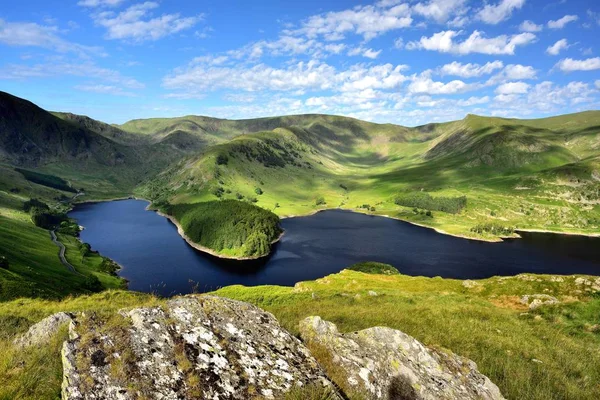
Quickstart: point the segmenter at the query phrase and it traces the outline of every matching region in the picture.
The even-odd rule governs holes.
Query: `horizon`
[[[0,48],[4,56],[0,68],[0,89],[26,99],[47,110],[78,114],[116,125],[135,119],[170,118],[195,115],[234,120],[308,114],[334,115],[410,127],[464,119],[469,114],[503,118],[534,119],[600,109],[600,59],[593,36],[600,28],[600,7],[583,1],[553,2],[518,0],[496,0],[483,5],[466,0],[344,2],[287,4],[267,0],[247,7],[240,1],[209,1],[199,5],[189,2],[114,0],[73,0],[59,7],[37,0],[27,0],[0,12]]]

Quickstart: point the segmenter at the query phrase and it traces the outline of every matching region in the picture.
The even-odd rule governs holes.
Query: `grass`
[[[577,293],[574,277],[567,277],[564,283],[553,282],[548,276],[525,275],[511,278],[494,278],[478,281],[479,285],[469,290],[461,285],[461,281],[436,278],[409,277],[400,275],[373,275],[348,270],[318,280],[299,284],[294,288],[267,286],[251,288],[232,286],[221,289],[215,294],[250,302],[273,313],[286,329],[298,334],[298,322],[307,316],[318,315],[337,324],[342,332],[354,331],[374,326],[387,326],[402,330],[428,345],[444,347],[476,361],[480,370],[495,382],[507,398],[532,399],[594,399],[600,397],[600,371],[595,367],[600,360],[600,355],[592,350],[600,346],[600,334],[593,327],[598,324],[596,311],[600,309],[600,297]],[[521,295],[545,292],[562,300],[563,304],[530,311],[518,301]],[[368,296],[370,290],[377,292],[377,296]]]
[[[345,270],[337,274],[313,281],[299,283],[294,287],[264,286],[254,287],[230,286],[219,290],[214,294],[252,303],[274,314],[284,328],[298,335],[298,321],[314,314],[335,323],[343,333],[375,326],[387,326],[402,330],[428,345],[450,349],[477,362],[481,372],[489,376],[507,398],[530,399],[596,399],[600,394],[600,373],[598,369],[600,338],[597,316],[600,311],[600,296],[575,284],[576,276],[567,276],[562,283],[550,276],[525,274],[514,277],[493,278],[476,281],[476,285],[466,288],[460,280],[371,274]],[[69,297],[61,301],[34,299],[21,299],[0,303],[0,347],[7,350],[0,353],[0,398],[55,399],[60,389],[60,368],[59,343],[65,336],[61,331],[47,346],[40,346],[27,352],[16,352],[12,347],[12,339],[46,316],[59,311],[83,311],[99,320],[109,320],[118,309],[159,305],[165,301],[148,294],[110,290],[98,294]],[[558,298],[561,302],[552,306],[543,306],[532,311],[518,301],[522,295],[544,293]],[[313,348],[313,353],[332,379],[341,379],[333,364],[327,362],[327,355]],[[305,391],[293,391],[287,398],[328,398],[328,392],[310,388]],[[369,295],[368,291],[375,291],[377,296]],[[43,380],[46,385],[34,385]],[[336,381],[343,388],[344,382]]]
[[[12,189],[17,188],[16,193],[2,190],[3,175],[0,179],[0,254],[9,260],[9,269],[0,269],[0,302],[20,297],[62,298],[71,294],[82,294],[90,292],[88,276],[96,276],[104,288],[124,288],[124,281],[120,278],[101,272],[98,268],[103,259],[99,254],[93,253],[82,259],[78,246],[78,240],[71,236],[59,234],[59,239],[66,247],[66,258],[76,269],[78,274],[71,273],[60,261],[58,255],[59,248],[51,241],[50,234],[47,230],[37,227],[32,223],[30,215],[22,210],[24,201],[32,197],[42,199],[57,210],[64,210],[67,206],[57,200],[62,192],[26,181],[23,177],[17,178],[10,182]]]

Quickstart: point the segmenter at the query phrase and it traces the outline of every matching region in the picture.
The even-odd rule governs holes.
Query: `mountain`
[[[93,161],[103,165],[114,165],[123,164],[126,158],[131,155],[126,148],[82,126],[69,123],[53,115],[30,102],[0,91],[0,159],[14,164],[34,166],[57,161]]]
[[[69,181],[73,187],[91,187],[95,196],[103,197],[135,194],[158,202],[185,203],[220,199],[240,199],[253,202],[282,216],[307,214],[325,208],[339,207],[393,216],[462,236],[481,236],[479,225],[501,224],[509,231],[512,227],[581,232],[593,232],[600,225],[600,193],[596,190],[600,173],[600,110],[540,119],[523,120],[467,115],[463,120],[412,127],[373,123],[346,117],[314,114],[239,120],[218,119],[205,116],[190,116],[133,120],[121,125],[109,125],[86,117],[65,113],[50,114],[29,102],[3,93],[0,97],[1,154],[5,164],[28,166]],[[417,207],[398,206],[397,198],[421,192],[434,197],[467,197],[467,205],[458,216],[442,212],[428,215]],[[7,188],[13,178],[5,178]]]
[[[87,116],[79,115],[71,113],[57,112],[52,112],[53,115],[80,128],[89,130],[118,143],[127,144],[139,144],[145,139],[144,136],[132,134],[112,125],[99,121],[93,119]]]

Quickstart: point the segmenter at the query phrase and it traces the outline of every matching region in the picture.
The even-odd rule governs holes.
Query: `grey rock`
[[[123,400],[143,397],[149,399],[229,399],[272,398],[280,396],[294,387],[310,384],[333,386],[308,350],[299,340],[283,329],[272,315],[249,304],[213,296],[187,296],[170,300],[164,307],[141,308],[119,312],[122,323],[113,328],[91,316],[74,328],[77,332],[63,345],[63,399],[74,400],[94,399]]]
[[[522,296],[520,302],[523,304],[528,306],[531,311],[541,306],[546,305],[558,304],[559,300],[552,296],[545,294],[535,294],[531,295],[526,295]]]
[[[368,290],[368,295],[371,296],[376,297],[374,296],[378,296],[378,293],[374,291],[370,290],[369,292]]]
[[[575,279],[574,283],[579,286],[584,285],[590,286],[592,285],[592,281],[582,277],[579,277]]]
[[[480,286],[480,285],[478,282],[470,280],[466,280],[462,282],[462,286],[466,288],[474,288]]]
[[[503,399],[498,387],[478,371],[476,364],[472,361],[449,352],[426,347],[414,338],[400,331],[384,327],[376,327],[352,333],[340,334],[335,325],[318,317],[308,317],[300,323],[301,338],[310,346],[315,345],[325,350],[332,363],[340,368],[347,381],[347,386],[357,393],[364,395],[371,399],[406,399],[416,400],[461,399],[480,399],[490,400]]]
[[[19,348],[23,348],[35,345],[46,343],[50,340],[53,335],[57,333],[60,328],[66,324],[72,322],[72,315],[62,312],[60,312],[49,316],[29,328],[27,332],[14,340],[14,344]]]

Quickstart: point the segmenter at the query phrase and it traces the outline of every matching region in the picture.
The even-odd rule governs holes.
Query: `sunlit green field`
[[[467,289],[460,280],[389,275],[372,275],[346,270],[315,281],[299,283],[294,287],[265,286],[253,287],[232,286],[218,290],[215,294],[252,303],[273,313],[286,329],[297,335],[299,321],[307,316],[318,315],[337,324],[341,331],[348,332],[379,325],[400,329],[428,345],[447,348],[478,363],[479,369],[496,383],[508,399],[597,399],[600,394],[600,370],[596,367],[600,361],[600,330],[597,317],[600,312],[600,297],[575,282],[576,276],[563,277],[562,283],[551,276],[525,274],[516,277],[484,279]],[[10,340],[35,322],[50,314],[60,311],[93,311],[105,316],[120,309],[160,304],[164,301],[151,295],[120,291],[107,291],[99,294],[68,298],[62,301],[23,299],[0,303],[0,346],[8,350],[0,354],[0,398],[53,399],[58,397],[61,379],[60,344],[67,334],[61,332],[51,343],[28,352],[19,352],[12,349]],[[519,301],[522,295],[537,293],[549,294],[560,301],[558,305],[544,306],[531,311]],[[376,296],[369,295],[368,291],[376,291]],[[594,281],[598,277],[583,277]],[[36,385],[41,379],[46,385]]]

